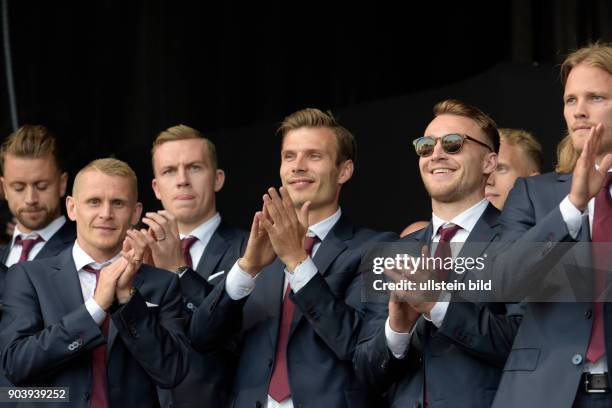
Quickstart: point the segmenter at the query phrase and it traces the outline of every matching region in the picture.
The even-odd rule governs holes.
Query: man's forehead
[[[462,134],[466,133],[471,136],[482,131],[479,126],[473,119],[463,116],[448,114],[443,114],[436,117],[430,122],[425,131],[425,135],[432,136],[442,136],[451,133],[458,133]]]
[[[181,139],[183,140],[170,141],[163,143],[156,148],[154,154],[154,161],[162,165],[167,165],[178,164],[182,162],[207,161],[209,160],[209,150],[208,145],[204,139]]]

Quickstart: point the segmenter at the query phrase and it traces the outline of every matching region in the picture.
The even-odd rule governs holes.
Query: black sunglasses
[[[485,147],[491,151],[495,151],[491,147],[484,143],[473,138],[466,134],[448,134],[438,138],[431,136],[425,136],[415,139],[413,142],[417,155],[421,157],[427,157],[433,154],[434,149],[438,139],[441,139],[441,146],[444,151],[449,154],[456,154],[461,150],[466,139],[472,141]]]

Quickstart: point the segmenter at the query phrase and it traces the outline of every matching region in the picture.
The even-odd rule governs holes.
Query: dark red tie
[[[457,232],[462,229],[459,225],[451,224],[446,227],[440,227],[438,231],[440,238],[433,258],[442,258],[442,265],[447,264],[443,260],[447,258],[452,258],[452,254],[451,249],[450,242]],[[438,271],[439,276],[440,280],[447,280],[450,270],[443,267],[442,269]]]
[[[292,288],[288,285],[283,298],[282,312],[275,357],[275,361],[268,392],[271,397],[276,401],[281,402],[291,396],[291,394],[288,377],[287,354],[287,348],[292,320],[295,306],[289,297],[289,293]],[[318,241],[318,237],[314,237],[306,236],[304,242],[304,249],[310,257],[314,244]]]
[[[612,242],[612,199],[609,192],[609,189],[612,182],[612,173],[608,172],[602,189],[595,198],[592,231],[592,242]],[[594,315],[590,339],[586,355],[588,361],[595,362],[601,358],[605,352],[604,321],[603,302],[597,301],[593,303]],[[592,257],[595,274],[594,291],[595,298],[599,297],[604,291],[606,284],[606,273],[609,267],[611,258],[611,253],[608,245],[593,245]]]
[[[193,236],[188,236],[182,239],[181,238],[181,243],[183,258],[186,266],[193,268],[192,257],[191,259],[190,249],[193,244],[198,240],[198,238]]]
[[[438,230],[440,237],[434,254],[434,258],[442,258],[442,265],[444,266],[445,262],[445,258],[452,258],[452,254],[450,242],[457,232],[462,229],[460,226],[454,224],[450,224],[446,227],[440,226]],[[443,267],[438,272],[438,278],[442,281],[447,280],[450,270]],[[428,407],[428,401],[426,383],[425,384],[426,379],[424,377],[423,398],[425,407]]]
[[[107,346],[106,342],[96,348],[92,352],[92,395],[90,407],[93,408],[109,408],[107,388],[107,367],[106,362]],[[105,338],[108,338],[109,317],[108,318],[108,313],[100,327]],[[96,278],[96,288],[98,283],[100,270],[87,265],[82,270],[95,274]]]
[[[28,260],[28,257],[30,252],[36,243],[44,241],[43,237],[38,236],[35,238],[27,239],[23,239],[20,234],[15,240],[15,245],[21,245],[22,248],[19,260],[18,262],[20,263]]]

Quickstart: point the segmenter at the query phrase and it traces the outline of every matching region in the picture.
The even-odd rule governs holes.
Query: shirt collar
[[[312,236],[316,235],[322,242],[340,218],[341,216],[341,208],[339,207],[337,211],[333,215],[309,227],[307,235]]]
[[[192,236],[198,238],[200,241],[205,242],[210,239],[215,231],[221,223],[221,215],[217,212],[214,216],[209,219],[195,228],[188,234],[179,234],[180,240],[188,236]]]
[[[25,239],[34,238],[36,235],[41,237],[45,242],[49,241],[56,232],[65,224],[66,220],[65,216],[63,215],[54,220],[44,228],[39,230],[35,230],[28,234],[24,233],[19,230],[18,226],[15,226],[12,239],[11,246],[13,246],[16,238],[21,235]]]
[[[432,213],[432,220],[433,236],[437,235],[440,226],[451,223],[459,226],[469,234],[472,230],[486,209],[489,203],[484,197],[482,200],[473,206],[459,214],[450,220],[445,220]]]
[[[75,264],[77,271],[81,270],[84,266],[91,265],[95,269],[101,269],[114,261],[120,257],[121,253],[117,254],[110,259],[101,263],[99,263],[94,260],[79,246],[77,241],[75,241],[72,251],[73,260]]]

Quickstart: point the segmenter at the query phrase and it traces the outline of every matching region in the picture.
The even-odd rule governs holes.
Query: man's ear
[[[134,209],[131,220],[131,224],[134,225],[138,223],[141,217],[143,206],[141,202],[137,202]]]
[[[75,201],[73,197],[71,196],[67,196],[66,199],[66,206],[67,214],[70,220],[72,221],[76,221],[76,214]]]
[[[338,177],[338,184],[343,184],[350,180],[353,174],[354,170],[354,164],[352,160],[349,159],[340,164],[340,171]]]
[[[157,199],[160,200],[161,200],[161,196],[158,189],[156,178],[153,178],[152,181],[152,188]]]
[[[535,171],[530,174],[529,173],[529,177],[538,175],[542,174],[538,171]]]
[[[60,176],[60,197],[63,197],[66,193],[68,177],[68,173],[67,172],[63,172]]]
[[[494,172],[496,170],[498,161],[498,157],[497,153],[491,152],[486,155],[484,160],[483,163],[483,174],[487,175],[487,176]]]
[[[222,188],[224,184],[225,180],[225,174],[223,170],[221,169],[217,169],[215,175],[214,186],[214,190],[215,192],[219,192]]]

